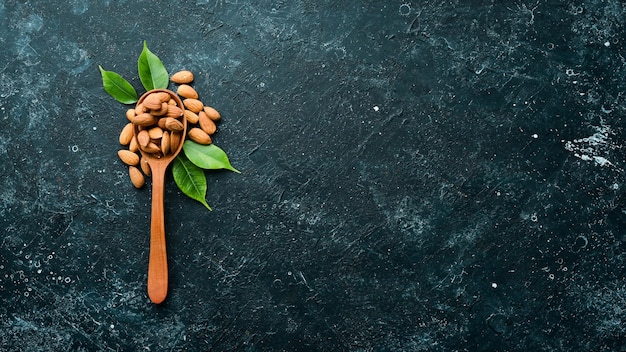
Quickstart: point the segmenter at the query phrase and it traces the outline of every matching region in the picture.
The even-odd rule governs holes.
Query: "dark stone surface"
[[[625,351],[626,339],[624,116],[626,9],[620,0],[558,1],[207,1],[16,1],[0,0],[0,161],[0,231],[0,347],[10,351],[491,351]],[[204,101],[222,111],[223,119],[214,140],[242,173],[208,172],[210,212],[180,193],[170,177],[167,182],[166,203],[171,289],[163,306],[152,306],[146,295],[150,189],[134,190],[115,151],[126,107],[113,101],[102,89],[98,65],[122,74],[139,87],[135,64],[144,39],[172,73],[182,67],[196,72],[195,86]]]

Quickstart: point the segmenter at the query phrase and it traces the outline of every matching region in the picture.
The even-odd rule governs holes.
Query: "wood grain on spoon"
[[[166,244],[165,229],[164,206],[164,184],[166,171],[169,165],[176,157],[180,153],[185,136],[187,125],[186,119],[183,116],[180,121],[183,126],[178,139],[178,145],[171,144],[170,153],[163,153],[162,149],[158,148],[155,153],[151,153],[149,148],[140,148],[143,160],[150,166],[152,177],[152,189],[150,239],[150,247],[147,290],[150,300],[156,304],[162,303],[166,298],[168,290],[168,270]],[[142,103],[151,93],[156,93],[166,92],[174,99],[178,107],[182,110],[184,106],[179,97],[173,92],[161,89],[150,91],[143,95],[138,101],[138,105]],[[135,127],[135,135],[139,138],[139,128]]]

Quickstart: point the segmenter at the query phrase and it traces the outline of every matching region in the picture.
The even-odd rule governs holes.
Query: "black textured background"
[[[618,0],[558,1],[225,1],[0,1],[0,181],[0,347],[12,351],[625,351],[626,337],[624,118],[626,7]],[[180,193],[171,179],[167,180],[166,205],[171,292],[163,306],[152,306],[146,295],[150,189],[134,190],[116,154],[125,108],[103,92],[98,65],[126,76],[141,91],[135,67],[144,39],[171,72],[187,68],[196,74],[195,86],[204,102],[217,108],[224,116],[214,140],[242,173],[207,172],[211,212]]]

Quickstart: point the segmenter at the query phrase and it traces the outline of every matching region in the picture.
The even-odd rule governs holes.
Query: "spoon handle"
[[[164,301],[166,297],[168,288],[168,271],[165,234],[164,207],[164,181],[166,168],[159,163],[153,163],[152,168],[152,196],[151,219],[150,242],[150,248],[147,289],[149,298],[153,303],[158,304]]]

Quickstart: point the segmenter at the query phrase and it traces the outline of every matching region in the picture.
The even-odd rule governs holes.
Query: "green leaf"
[[[132,104],[137,102],[138,98],[137,94],[135,90],[130,83],[123,78],[118,74],[112,71],[107,71],[102,68],[102,66],[99,66],[100,71],[102,76],[103,86],[105,91],[118,101],[124,104]]]
[[[203,170],[192,163],[181,153],[174,161],[172,168],[174,179],[179,188],[184,194],[197,201],[203,204],[208,210],[212,210],[205,200],[207,188],[206,177]]]
[[[169,76],[165,67],[160,59],[148,49],[146,41],[144,41],[144,46],[142,51],[138,60],[138,71],[140,79],[145,89],[149,91],[153,89],[167,89],[169,82]]]
[[[241,173],[232,166],[225,152],[214,144],[202,145],[192,141],[188,140],[184,142],[183,147],[185,154],[190,161],[197,166],[204,169],[226,169],[237,173]]]

